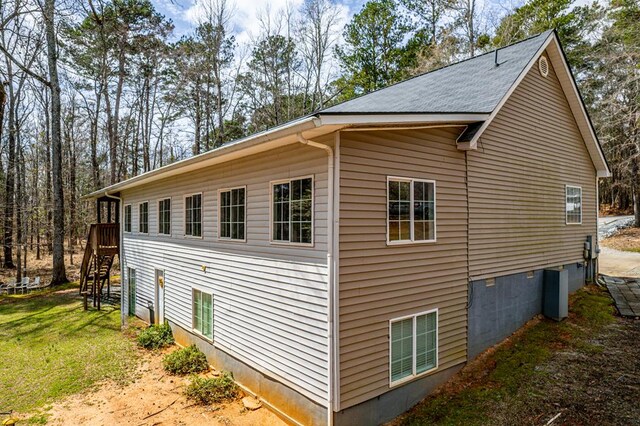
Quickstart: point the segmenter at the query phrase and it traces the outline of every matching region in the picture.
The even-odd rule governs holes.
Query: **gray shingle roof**
[[[546,40],[552,31],[548,31],[498,50],[498,60],[499,66],[495,66],[495,55],[493,51],[429,72],[328,108],[318,112],[322,114],[412,113],[491,113],[527,65]]]

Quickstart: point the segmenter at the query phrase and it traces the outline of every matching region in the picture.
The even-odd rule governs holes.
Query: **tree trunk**
[[[13,262],[13,251],[14,214],[15,192],[16,147],[15,136],[15,97],[13,91],[12,80],[11,63],[7,60],[7,74],[9,78],[9,99],[8,122],[7,161],[7,171],[5,183],[4,230],[3,249],[4,255],[3,268],[8,269],[16,268]]]
[[[61,129],[61,93],[58,75],[57,62],[57,42],[54,19],[55,9],[55,0],[44,0],[44,15],[47,50],[47,57],[51,94],[51,118],[52,168],[53,190],[53,246],[52,285],[62,284],[68,281],[66,274],[64,262],[64,200],[62,174],[62,152]]]
[[[23,235],[22,224],[22,213],[21,209],[22,203],[22,193],[23,189],[20,162],[20,148],[16,146],[16,173],[17,177],[16,188],[16,209],[15,213],[16,227],[16,279],[19,283],[23,276],[22,263],[22,239]]]
[[[49,110],[49,103],[46,91],[44,96],[45,104],[44,112],[45,118],[45,129],[44,133],[45,141],[45,168],[46,180],[45,197],[46,203],[45,207],[46,211],[46,228],[45,235],[47,247],[47,253],[52,255],[53,249],[53,245],[52,230],[53,226],[52,199],[52,178],[51,155],[51,122]]]

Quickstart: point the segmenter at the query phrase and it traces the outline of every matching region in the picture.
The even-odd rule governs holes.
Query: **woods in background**
[[[624,211],[640,203],[640,6],[636,0],[619,0],[576,7],[571,0],[530,0],[511,10],[472,0],[370,0],[348,20],[343,6],[330,0],[305,0],[300,6],[274,10],[264,7],[248,42],[237,42],[233,20],[235,9],[229,0],[199,0],[200,19],[191,33],[177,39],[171,20],[157,12],[149,0],[3,0],[0,4],[0,214],[2,246],[0,266],[15,269],[18,278],[25,272],[27,251],[54,255],[53,283],[65,282],[64,239],[71,254],[96,212],[78,199],[82,194],[207,150],[406,78],[496,48],[555,27],[558,32],[612,170],[612,178],[601,182],[600,200]]]

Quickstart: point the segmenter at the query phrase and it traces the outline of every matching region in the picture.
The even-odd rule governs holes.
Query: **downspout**
[[[119,224],[119,254],[118,252],[120,268],[121,302],[121,326],[122,328],[126,327],[127,323],[127,314],[125,314],[124,296],[128,293],[128,281],[126,284],[123,278],[124,274],[123,251],[123,219],[124,221],[123,212],[123,202],[122,198],[117,196],[111,195],[106,190],[104,193],[105,197],[115,199],[119,201],[119,210],[118,217],[120,222]]]
[[[333,426],[333,407],[334,401],[333,380],[336,367],[334,361],[333,354],[336,349],[334,327],[336,313],[334,309],[336,305],[337,292],[335,290],[334,285],[336,272],[333,240],[334,239],[334,151],[332,147],[327,145],[309,140],[303,137],[301,131],[297,135],[297,139],[299,143],[312,147],[325,150],[327,154],[328,162],[328,179],[327,224],[327,255],[328,277],[328,354],[329,375],[328,390],[327,425]]]

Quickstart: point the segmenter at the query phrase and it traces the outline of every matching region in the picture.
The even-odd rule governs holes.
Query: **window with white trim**
[[[193,312],[193,329],[203,336],[213,341],[213,295],[193,288],[192,298],[193,302],[192,306]]]
[[[194,194],[189,196],[185,197],[185,236],[202,237],[202,194]]]
[[[312,244],[313,240],[313,180],[310,176],[306,178],[294,179],[282,182],[272,183],[272,242],[284,242],[306,244]]]
[[[132,232],[132,207],[130,204],[124,206],[124,232]]]
[[[219,191],[219,225],[218,229],[219,233],[219,238],[223,239],[238,240],[245,240],[245,234],[246,189],[243,187]]]
[[[139,204],[139,223],[138,232],[141,233],[148,233],[148,212],[149,214],[148,207],[148,202],[144,202]]]
[[[437,347],[438,343],[437,332],[438,312],[436,310],[390,321],[390,383],[396,383],[417,376],[437,368],[438,358]]]
[[[566,185],[566,224],[582,224],[582,188],[578,186],[574,186]]]
[[[165,235],[171,235],[171,199],[169,198],[159,200],[158,205],[158,233]]]
[[[388,201],[387,218],[388,242],[424,242],[436,240],[435,181],[404,178],[395,178],[389,177],[387,187]]]

